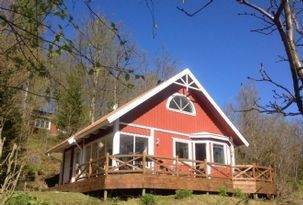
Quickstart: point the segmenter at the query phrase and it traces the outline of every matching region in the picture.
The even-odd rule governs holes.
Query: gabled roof
[[[138,96],[127,103],[99,119],[90,125],[79,131],[69,138],[73,137],[77,140],[85,137],[91,133],[105,126],[110,125],[118,119],[141,104],[146,101],[172,84],[176,84],[184,86],[189,89],[193,89],[201,92],[203,95],[218,114],[220,118],[224,120],[230,128],[244,145],[248,146],[249,144],[239,131],[227,117],[203,87],[188,68],[179,73],[167,80],[153,88]],[[55,146],[49,149],[47,153],[53,152],[60,151],[68,146],[68,138]]]

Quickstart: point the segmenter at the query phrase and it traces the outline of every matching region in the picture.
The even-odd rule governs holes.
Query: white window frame
[[[173,157],[175,158],[177,157],[176,152],[176,142],[178,142],[188,144],[188,159],[191,160],[192,158],[192,144],[191,142],[193,141],[184,139],[177,138],[173,138]]]
[[[171,111],[180,113],[189,115],[194,116],[196,116],[196,110],[194,105],[190,99],[185,95],[178,93],[176,93],[172,95],[168,98],[166,105],[166,108]],[[171,108],[169,107],[170,103],[173,99],[176,96],[180,96],[184,97],[189,101],[190,105],[192,108],[193,112],[188,112],[176,109]]]
[[[81,160],[80,159],[81,163],[87,163],[85,162],[86,156],[86,150],[89,145],[90,147],[90,157],[92,154],[92,145],[95,143],[97,143],[97,147],[99,142],[101,142],[102,139],[100,138],[97,139],[88,143],[84,145],[83,150],[83,156]],[[97,159],[99,156],[98,157],[99,153],[97,152]]]
[[[138,134],[126,132],[120,132],[119,134],[120,136],[119,135],[120,139],[122,134],[123,135],[134,136],[133,140],[135,140],[136,137],[147,138],[148,142],[148,147],[147,154],[149,155],[153,155],[154,153],[154,141],[152,136]],[[120,141],[122,140],[119,140],[119,145],[118,143],[119,149],[118,147],[119,152],[117,153],[120,153]],[[133,151],[135,148],[135,143],[133,143]]]
[[[192,141],[193,147],[193,159],[196,160],[196,149],[195,144],[205,144],[206,148],[206,158],[207,162],[210,162],[210,151],[209,146],[210,142],[208,141],[202,140],[198,140],[196,141]]]
[[[51,126],[51,121],[47,119],[45,119],[37,118],[36,120],[35,118],[34,126],[35,128],[44,129],[50,130]],[[39,121],[39,126],[36,125],[36,122]],[[47,127],[45,126],[46,122],[48,122],[48,126]]]
[[[214,145],[223,145],[224,162],[222,165],[223,165],[228,165],[227,156],[226,157],[227,150],[227,146],[226,148],[227,144],[226,143],[216,142],[212,142],[211,148],[212,150],[212,163],[214,163],[217,165],[221,165],[221,164],[220,163],[216,163],[214,161]]]

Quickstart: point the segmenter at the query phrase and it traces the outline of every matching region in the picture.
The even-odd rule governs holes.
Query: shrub
[[[176,194],[175,198],[177,199],[181,199],[191,197],[193,192],[192,190],[176,190]]]
[[[139,204],[146,205],[155,205],[156,203],[156,196],[152,194],[145,194],[145,195],[141,197],[141,203]]]
[[[224,186],[220,186],[219,189],[219,195],[222,196],[228,196],[227,192],[227,188]]]
[[[112,205],[117,205],[120,203],[118,203],[120,199],[119,197],[113,197],[112,200]]]
[[[233,196],[237,198],[244,198],[244,195],[240,188],[236,188],[234,191]]]
[[[36,198],[38,197],[31,196],[27,193],[21,192],[17,192],[12,195],[12,197],[4,204],[7,205],[17,205],[15,204],[22,205],[47,205],[47,203],[38,199]]]

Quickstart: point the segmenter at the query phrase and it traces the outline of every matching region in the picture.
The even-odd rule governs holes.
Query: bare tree
[[[239,111],[240,110],[246,110],[250,108],[258,97],[258,93],[253,84],[244,84],[241,89],[235,103],[231,107],[230,111],[236,111],[231,117],[238,126],[242,134],[246,137],[250,144],[250,147],[237,148],[237,160],[241,163],[255,163],[266,166],[272,166],[275,172],[275,183],[278,196],[282,198],[287,198],[293,192],[293,188],[301,177],[298,173],[302,170],[301,164],[303,159],[302,154],[303,143],[302,134],[302,121],[290,121],[285,119],[281,114],[265,115],[255,110],[247,112]]]
[[[291,73],[291,78],[292,84],[291,88],[276,81],[269,76],[262,65],[260,69],[261,79],[249,78],[256,81],[269,83],[275,87],[273,91],[273,100],[265,105],[255,104],[254,109],[266,113],[280,113],[287,116],[303,115],[303,70],[300,49],[302,45],[303,34],[302,25],[302,16],[303,6],[302,1],[296,0],[268,0],[261,6],[248,0],[235,0],[240,4],[249,8],[253,12],[247,12],[240,14],[253,17],[260,21],[264,26],[252,31],[268,35],[274,32],[278,32],[287,57],[281,57],[281,61],[287,61],[289,66],[288,68]],[[207,0],[202,1],[201,6],[191,13],[182,7],[176,7],[182,12],[188,16],[192,17],[201,12],[212,4],[215,0]],[[294,104],[297,111],[293,112],[290,108]],[[266,4],[269,6],[264,6]]]

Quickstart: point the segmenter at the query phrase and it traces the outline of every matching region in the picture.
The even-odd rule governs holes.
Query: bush
[[[224,186],[220,186],[219,189],[219,195],[222,196],[228,196],[227,192],[227,188]]]
[[[193,192],[192,190],[176,190],[176,194],[175,198],[177,199],[181,199],[191,197]]]
[[[237,198],[244,198],[244,195],[240,188],[236,188],[234,191],[233,196]]]
[[[27,193],[21,192],[17,192],[12,195],[12,197],[4,204],[7,205],[17,205],[15,204],[22,205],[47,205],[47,203],[43,201],[39,200],[35,197],[31,196]]]
[[[151,194],[145,194],[145,195],[141,197],[141,203],[139,204],[146,205],[155,205],[156,203],[156,196]]]

